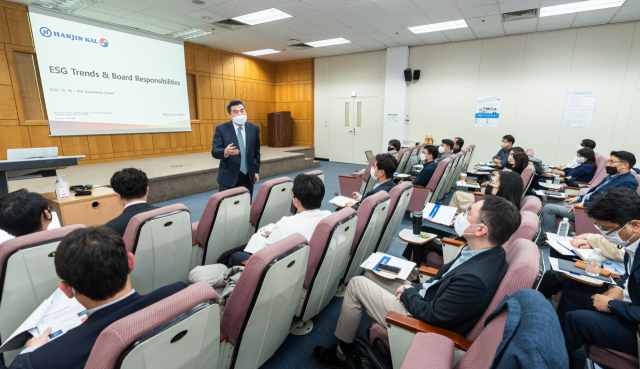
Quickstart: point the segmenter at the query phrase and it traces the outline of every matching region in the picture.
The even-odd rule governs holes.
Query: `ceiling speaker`
[[[414,70],[413,75],[413,80],[419,80],[420,76],[420,70]]]
[[[412,81],[412,77],[411,68],[408,68],[404,70],[404,73],[405,81]]]

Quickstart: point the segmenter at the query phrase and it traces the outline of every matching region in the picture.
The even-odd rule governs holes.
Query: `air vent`
[[[502,22],[506,22],[526,19],[535,18],[538,16],[538,9],[528,9],[530,10],[525,10],[512,12],[508,13],[502,13]]]
[[[227,19],[225,20],[219,21],[212,24],[232,30],[248,27],[250,25],[231,19]]]
[[[288,47],[298,50],[304,50],[308,49],[313,48],[313,47],[304,43],[299,43],[297,44],[289,45]]]

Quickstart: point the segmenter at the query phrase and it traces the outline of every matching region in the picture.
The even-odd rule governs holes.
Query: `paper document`
[[[487,171],[493,171],[495,168],[487,166],[476,166],[476,169]]]
[[[413,167],[421,169],[423,169],[423,165],[421,164],[416,164],[414,165],[413,166]]]
[[[337,196],[330,200],[329,202],[334,205],[340,207],[346,207],[346,204],[351,202],[356,203],[360,202],[359,201],[349,197],[343,196]]]
[[[416,263],[386,254],[377,252],[368,257],[359,267],[370,270],[374,273],[386,278],[392,279],[397,278],[397,279],[406,280],[416,265]],[[385,264],[400,268],[400,272],[396,275],[376,269],[379,264]]]
[[[472,174],[487,175],[492,173],[488,171],[483,171],[473,170],[472,171],[468,171],[466,172]]]
[[[253,254],[267,246],[266,242],[267,238],[262,235],[266,232],[271,232],[276,225],[272,223],[263,227],[256,232],[251,238],[244,250],[244,252],[248,253]]]
[[[394,173],[394,177],[403,178],[411,177],[411,175],[409,174],[398,173]]]
[[[459,179],[456,183],[457,186],[459,186],[473,188],[480,188],[480,185],[477,183],[468,182],[460,180]]]
[[[551,191],[535,190],[536,195],[541,196],[545,196],[549,197],[566,199],[567,197],[568,196],[564,193],[557,192]]]
[[[75,298],[69,299],[59,288],[37,308],[0,347],[0,353],[14,350],[22,348],[31,337],[39,337],[48,328],[52,328],[52,332],[48,338],[52,340],[62,335],[71,329],[76,327],[83,323],[87,318],[85,309]]]
[[[574,273],[561,269],[559,265],[559,259],[551,257],[549,257],[550,265],[552,270],[558,271],[575,279],[593,284],[599,285],[599,286],[603,285],[604,281],[599,279],[587,276]],[[608,283],[613,283],[613,279],[609,278],[612,280]]]
[[[436,204],[428,203],[425,207],[423,211],[423,218],[434,223],[442,224],[448,226],[452,224],[453,217],[457,214],[457,207],[452,207]]]

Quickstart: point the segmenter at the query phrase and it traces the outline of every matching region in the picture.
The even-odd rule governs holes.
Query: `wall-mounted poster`
[[[498,95],[478,95],[477,100],[475,115],[475,127],[497,127],[498,123],[500,107],[500,103],[501,97]]]
[[[581,92],[568,92],[567,97],[562,127],[573,128],[591,128],[593,123],[593,119],[596,107],[598,95],[598,91],[583,91]]]

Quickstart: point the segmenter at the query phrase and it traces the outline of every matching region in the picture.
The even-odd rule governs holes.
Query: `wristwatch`
[[[611,310],[612,310],[612,303],[614,300],[615,299],[610,299],[607,303],[607,307]]]

